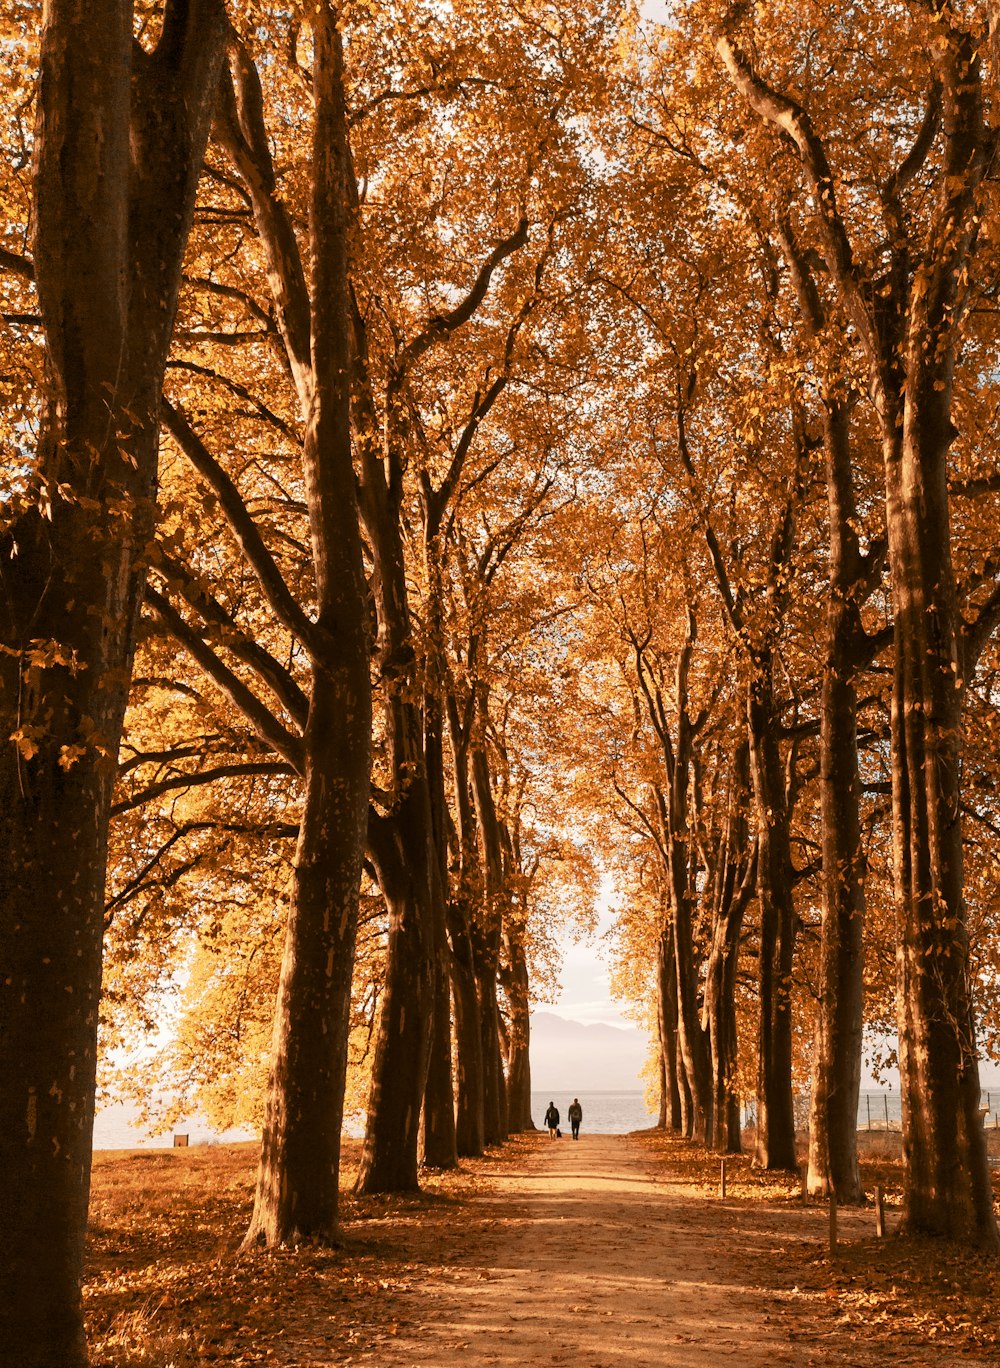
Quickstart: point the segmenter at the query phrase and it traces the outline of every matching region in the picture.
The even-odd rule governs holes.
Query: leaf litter
[[[659,1132],[630,1137],[590,1137],[590,1151],[526,1135],[453,1173],[425,1173],[420,1196],[357,1198],[350,1193],[356,1147],[345,1152],[342,1238],[337,1246],[239,1253],[252,1203],[256,1146],[208,1146],[141,1156],[125,1152],[96,1155],[85,1302],[93,1368],[184,1368],[203,1363],[308,1368],[339,1363],[436,1364],[460,1351],[465,1362],[506,1364],[531,1344],[576,1337],[596,1365],[605,1346],[614,1364],[698,1364],[714,1342],[716,1356],[738,1358],[759,1347],[771,1363],[951,1365],[1000,1362],[1000,1261],[933,1241],[875,1237],[872,1209],[841,1209],[838,1252],[829,1258],[826,1204],[802,1199],[798,1178],[755,1171],[745,1156],[728,1158],[726,1201],[718,1197],[719,1158]],[[862,1158],[863,1183],[883,1185],[891,1225],[898,1216],[903,1170],[886,1137],[877,1152]],[[583,1221],[607,1239],[607,1251],[587,1265],[576,1241]],[[741,1334],[719,1323],[734,1296],[745,1296],[746,1326]],[[640,1201],[614,1187],[616,1167],[628,1181],[655,1183]],[[585,1172],[588,1151],[600,1172]],[[684,1312],[671,1319],[672,1298]]]

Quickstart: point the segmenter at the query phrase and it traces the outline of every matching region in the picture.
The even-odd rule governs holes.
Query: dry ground
[[[840,1212],[838,1254],[830,1260],[826,1206],[803,1202],[796,1183],[755,1173],[744,1158],[728,1161],[728,1198],[719,1198],[719,1162],[682,1143],[650,1131],[633,1137],[522,1138],[451,1175],[428,1175],[420,1197],[345,1201],[344,1243],[335,1250],[302,1249],[235,1257],[251,1201],[254,1147],[226,1146],[96,1155],[87,1301],[94,1368],[182,1368],[205,1363],[305,1368],[342,1364],[438,1368],[458,1362],[506,1367],[566,1359],[583,1368],[683,1368],[720,1363],[850,1366],[1000,1364],[1000,1264],[928,1243],[875,1238],[872,1210]],[[898,1136],[862,1136],[866,1185],[888,1187],[891,1225],[899,1189]]]

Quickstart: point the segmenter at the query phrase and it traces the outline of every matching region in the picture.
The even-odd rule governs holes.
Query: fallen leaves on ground
[[[462,1195],[471,1195],[482,1180],[468,1170],[446,1175],[427,1174],[420,1196],[361,1198],[343,1192],[344,1239],[338,1248],[307,1247],[240,1253],[239,1245],[250,1218],[257,1153],[255,1145],[224,1145],[175,1150],[112,1153],[95,1156],[85,1302],[93,1368],[187,1368],[194,1364],[295,1366],[343,1362],[359,1344],[369,1348],[380,1336],[397,1334],[425,1268],[408,1261],[401,1241],[412,1226],[451,1218]],[[349,1188],[356,1151],[347,1150],[344,1186]]]
[[[887,1347],[934,1350],[924,1363],[936,1362],[942,1353],[1000,1361],[1000,1260],[994,1255],[962,1249],[944,1241],[893,1234],[902,1206],[903,1171],[899,1133],[863,1132],[859,1137],[861,1183],[871,1203],[876,1186],[882,1186],[889,1229],[887,1239],[875,1238],[873,1207],[839,1209],[837,1254],[830,1258],[828,1208],[824,1200],[803,1198],[800,1176],[788,1173],[770,1173],[754,1168],[748,1155],[727,1157],[727,1205],[739,1211],[739,1231],[753,1253],[753,1278],[764,1291],[772,1294],[782,1317],[811,1319],[823,1312],[842,1328],[862,1327],[869,1346],[884,1338]],[[694,1145],[656,1132],[645,1132],[641,1141],[669,1170],[669,1181],[707,1199],[719,1201],[721,1159]],[[995,1207],[1000,1199],[1000,1171],[993,1169]],[[998,1148],[998,1137],[989,1136],[992,1150]]]
[[[479,1200],[500,1173],[522,1172],[534,1137],[520,1138],[451,1174],[425,1173],[421,1195],[357,1199],[349,1191],[356,1151],[348,1151],[344,1168],[343,1237],[339,1247],[238,1252],[252,1204],[256,1147],[248,1145],[100,1155],[95,1162],[86,1302],[93,1368],[187,1368],[200,1364],[316,1368],[341,1363],[378,1362],[378,1347],[421,1325],[428,1312],[424,1294],[430,1282],[470,1274],[488,1278],[499,1226],[516,1225],[523,1215],[514,1200],[500,1217]],[[1000,1261],[938,1242],[895,1237],[876,1240],[872,1209],[841,1209],[838,1253],[830,1260],[826,1204],[803,1199],[796,1175],[762,1173],[743,1155],[727,1159],[727,1199],[719,1198],[720,1160],[682,1141],[649,1131],[637,1138],[680,1203],[675,1220],[699,1235],[720,1279],[738,1276],[770,1298],[772,1314],[790,1343],[819,1344],[863,1331],[869,1349],[883,1345],[889,1361],[921,1364],[1000,1361]],[[897,1221],[903,1181],[897,1136],[868,1140],[861,1167],[866,1191],[883,1186],[891,1225]]]

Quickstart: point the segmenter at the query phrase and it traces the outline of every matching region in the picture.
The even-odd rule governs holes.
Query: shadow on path
[[[436,1368],[459,1363],[508,1366],[571,1362],[578,1368],[701,1368],[726,1362],[752,1368],[782,1363],[859,1368],[887,1362],[833,1329],[812,1329],[802,1340],[753,1284],[753,1250],[739,1229],[738,1210],[670,1192],[641,1147],[623,1136],[584,1135],[579,1142],[538,1140],[518,1167],[491,1177],[490,1189],[459,1215],[460,1228],[429,1230],[421,1255],[432,1265],[409,1301],[406,1317],[370,1351],[361,1351],[351,1362],[373,1362],[384,1368]]]

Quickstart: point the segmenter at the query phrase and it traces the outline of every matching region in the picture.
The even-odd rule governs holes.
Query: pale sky
[[[588,938],[575,942],[567,938],[563,945],[563,963],[560,975],[562,993],[554,1004],[539,1004],[539,1009],[587,1024],[598,1023],[634,1028],[635,1023],[627,1021],[610,995],[608,966],[600,956],[607,953],[607,947],[596,938]]]
[[[602,937],[612,926],[614,889],[610,880],[606,880],[599,896],[597,908],[598,925],[594,935],[574,939],[568,932],[562,939],[563,962],[560,974],[561,994],[554,1003],[537,1004],[535,1010],[552,1013],[584,1024],[600,1023],[636,1031],[636,1023],[627,1019],[610,995],[608,961],[610,946]],[[897,1070],[889,1070],[876,1081],[864,1067],[861,1087],[869,1090],[889,1087],[898,1091],[899,1077]],[[1000,1089],[1000,1063],[981,1059],[979,1069],[981,1087]]]
[[[555,1003],[538,1004],[537,1009],[587,1024],[600,1023],[636,1030],[635,1023],[625,1018],[610,993],[608,958],[611,946],[603,937],[612,927],[615,888],[610,878],[606,876],[596,902],[597,927],[593,935],[576,938],[568,932],[560,938],[563,960],[559,977],[563,990]]]

